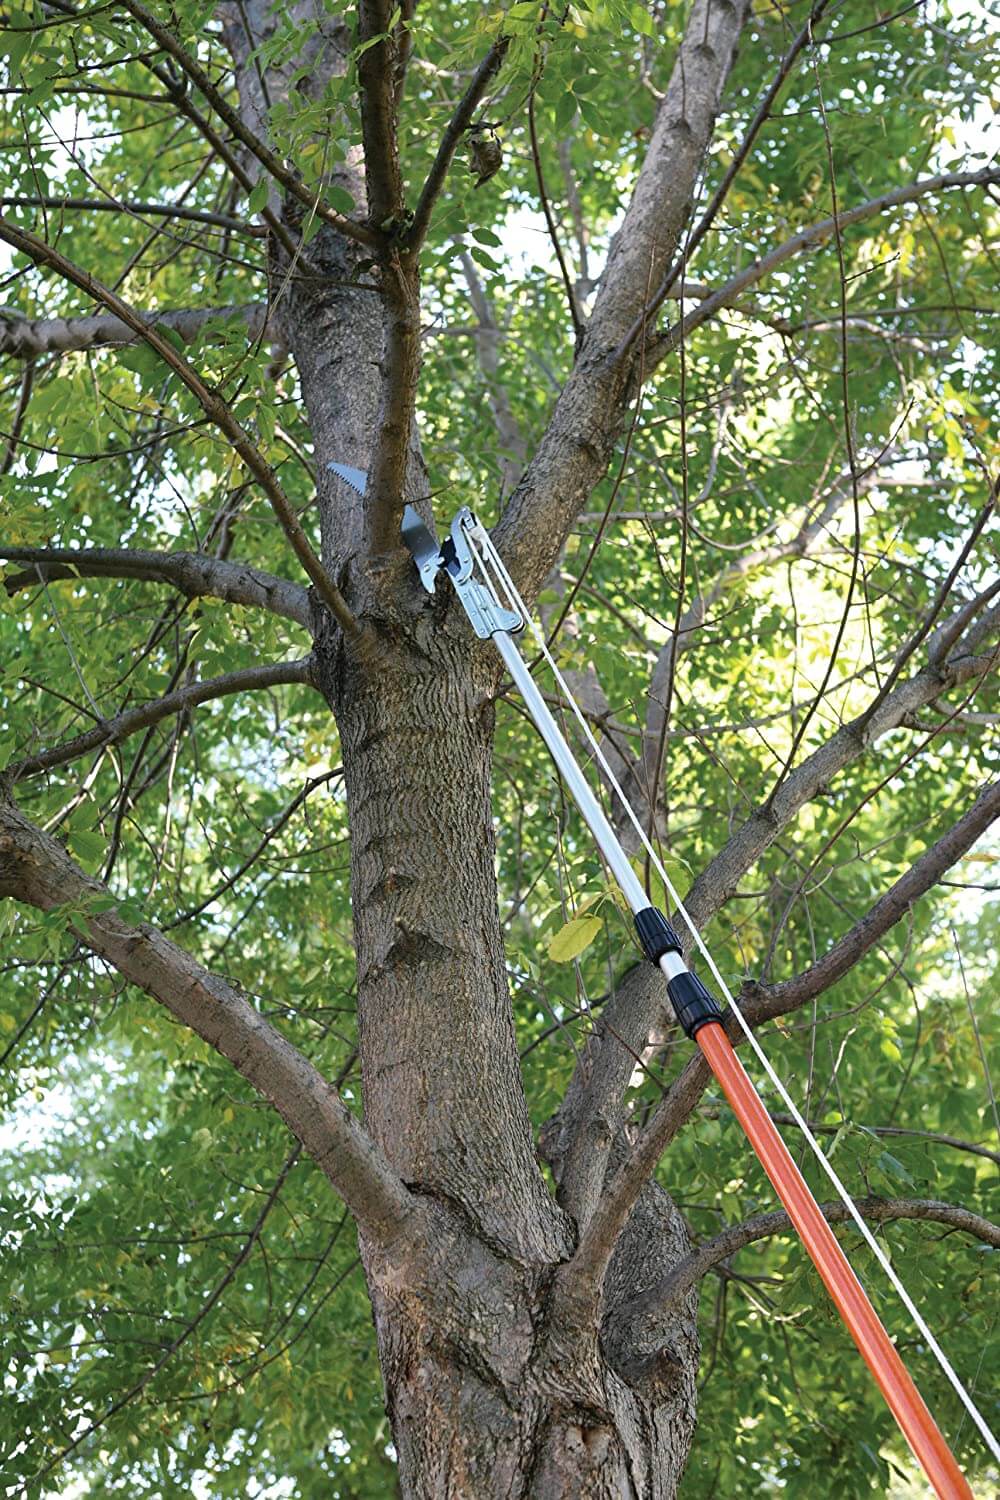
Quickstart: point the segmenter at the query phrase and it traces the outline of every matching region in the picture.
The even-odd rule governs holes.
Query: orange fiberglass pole
[[[858,1280],[841,1247],[775,1127],[720,1022],[712,1021],[699,1026],[695,1039],[762,1164],[857,1347],[915,1455],[940,1500],[972,1500],[972,1492],[953,1455]]]

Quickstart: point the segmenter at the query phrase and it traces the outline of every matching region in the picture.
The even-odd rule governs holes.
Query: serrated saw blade
[[[354,489],[360,496],[364,497],[367,487],[367,475],[365,471],[346,465],[338,463],[329,463],[327,467]]]

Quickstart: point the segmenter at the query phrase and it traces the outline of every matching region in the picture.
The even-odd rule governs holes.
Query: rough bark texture
[[[638,352],[619,357],[620,345],[674,256],[690,210],[696,176],[712,134],[722,94],[748,10],[745,0],[695,0],[630,205],[610,250],[596,303],[573,371],[559,397],[549,425],[497,528],[497,539],[514,579],[527,598],[536,593],[558,555],[569,528],[607,466],[637,372]]]
[[[621,1322],[621,1308],[688,1251],[686,1231],[665,1194],[651,1189],[616,1254],[602,1318],[589,1306],[576,1311],[551,1297],[553,1268],[571,1255],[574,1227],[551,1198],[535,1158],[512,1028],[497,904],[489,807],[494,669],[482,648],[470,648],[462,619],[415,597],[415,618],[381,624],[385,653],[373,671],[334,650],[324,682],[337,713],[352,826],[352,877],[358,957],[358,995],[366,1125],[408,1186],[435,1204],[433,1244],[418,1257],[400,1244],[391,1262],[379,1252],[365,1254],[388,1401],[406,1494],[433,1496],[670,1496],[683,1465],[693,1428],[697,1344],[693,1298],[638,1331]]]

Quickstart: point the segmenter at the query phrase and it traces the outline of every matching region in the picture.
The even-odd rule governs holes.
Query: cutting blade
[[[434,593],[436,575],[442,564],[439,542],[411,504],[404,508],[401,532],[403,541],[416,562],[422,584],[427,592]],[[363,497],[366,493],[368,478],[366,471],[332,461],[327,467]]]
[[[368,476],[365,471],[343,464],[332,462],[327,467],[354,489],[363,498],[366,492]]]
[[[422,584],[427,592],[434,593],[437,572],[443,564],[439,542],[413,506],[408,504],[404,509],[401,530],[402,540],[416,562]]]

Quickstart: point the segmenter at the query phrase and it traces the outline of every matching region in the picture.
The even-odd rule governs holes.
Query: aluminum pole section
[[[560,775],[594,837],[634,916],[650,907],[650,899],[634,871],[619,840],[582,773],[553,716],[537,687],[512,637],[506,632],[498,631],[491,637],[552,756]],[[658,961],[667,979],[686,973],[686,966],[678,953],[667,953]]]

